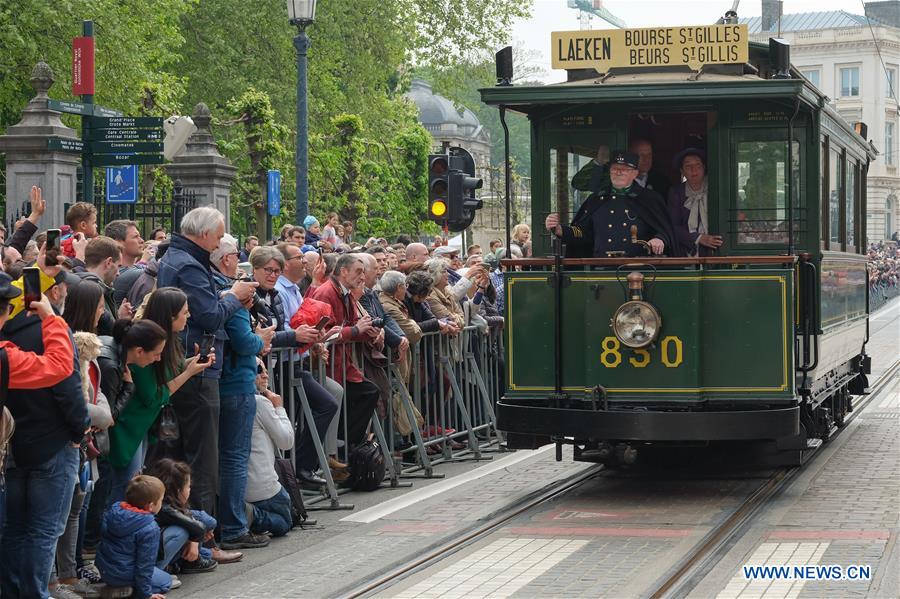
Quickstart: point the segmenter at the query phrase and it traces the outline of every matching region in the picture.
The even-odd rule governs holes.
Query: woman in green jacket
[[[154,290],[145,307],[143,319],[159,325],[166,332],[166,342],[159,361],[143,366],[130,364],[123,377],[131,378],[134,385],[133,396],[122,409],[114,426],[109,429],[110,449],[108,460],[115,470],[124,470],[126,484],[131,477],[141,469],[147,449],[147,436],[163,407],[168,404],[170,395],[176,391],[188,380],[210,366],[215,359],[212,354],[209,361],[200,363],[198,354],[186,361],[179,336],[186,326],[189,315],[187,297],[179,288],[167,287]],[[109,501],[118,501],[115,482]]]

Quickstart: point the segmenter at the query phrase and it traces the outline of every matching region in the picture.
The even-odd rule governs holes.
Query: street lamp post
[[[310,40],[306,33],[306,27],[313,23],[315,16],[316,0],[287,0],[289,22],[298,28],[298,34],[294,39],[294,44],[297,51],[297,129],[295,162],[296,174],[295,180],[296,190],[296,199],[295,222],[301,226],[309,210],[308,179],[308,115],[307,92],[307,55],[310,44]]]

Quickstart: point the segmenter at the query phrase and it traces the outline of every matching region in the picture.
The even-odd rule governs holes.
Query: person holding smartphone
[[[7,274],[0,274],[0,349],[5,353],[9,368],[8,380],[0,381],[8,390],[6,405],[17,425],[10,444],[12,457],[5,474],[5,491],[8,498],[3,538],[0,544],[0,592],[4,596],[46,597],[58,538],[63,531],[61,525],[69,512],[79,465],[79,445],[90,423],[81,388],[80,374],[75,362],[73,342],[65,322],[54,313],[48,299],[41,292],[47,272],[38,273],[36,290],[34,276],[28,283],[28,295],[36,298],[16,314],[10,314],[10,306],[25,296],[23,289],[14,285]],[[41,251],[39,264],[45,257]]]
[[[10,389],[37,389],[55,385],[70,375],[74,368],[74,347],[68,336],[68,327],[63,319],[55,314],[46,296],[42,295],[38,287],[37,292],[39,299],[29,302],[28,310],[30,319],[36,317],[41,320],[42,338],[44,349],[42,354],[21,350],[13,343],[7,340],[0,340],[0,346],[6,353],[8,363],[9,377],[6,381],[0,380],[0,384]],[[0,272],[0,330],[5,325],[10,316],[12,305],[9,301],[22,295],[24,291],[12,285],[12,281],[6,273]]]

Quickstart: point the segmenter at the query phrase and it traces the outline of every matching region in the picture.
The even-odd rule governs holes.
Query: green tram
[[[531,124],[532,222],[533,258],[506,261],[506,391],[497,407],[498,424],[512,447],[535,447],[554,441],[560,458],[562,443],[574,444],[574,459],[588,461],[630,460],[641,446],[701,445],[720,441],[752,442],[781,463],[796,463],[840,427],[851,408],[851,396],[867,393],[868,284],[865,251],[866,173],[877,152],[865,138],[865,124],[847,124],[829,104],[829,99],[791,66],[784,47],[773,39],[769,44],[747,43],[747,62],[704,66],[699,70],[682,67],[609,69],[603,76],[591,69],[569,69],[567,83],[544,86],[499,85],[481,90],[484,103],[526,115]],[[724,236],[724,244],[712,257],[564,259],[543,225],[548,212],[558,212],[565,223],[589,194],[572,188],[572,178],[604,148],[624,148],[637,136],[652,142],[654,166],[674,184],[682,179],[671,159],[686,146],[701,147],[707,154],[709,231]]]

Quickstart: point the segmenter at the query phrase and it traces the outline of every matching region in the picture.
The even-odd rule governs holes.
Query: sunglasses
[[[265,371],[265,369],[262,364],[257,364],[257,375],[260,375],[264,373]]]

